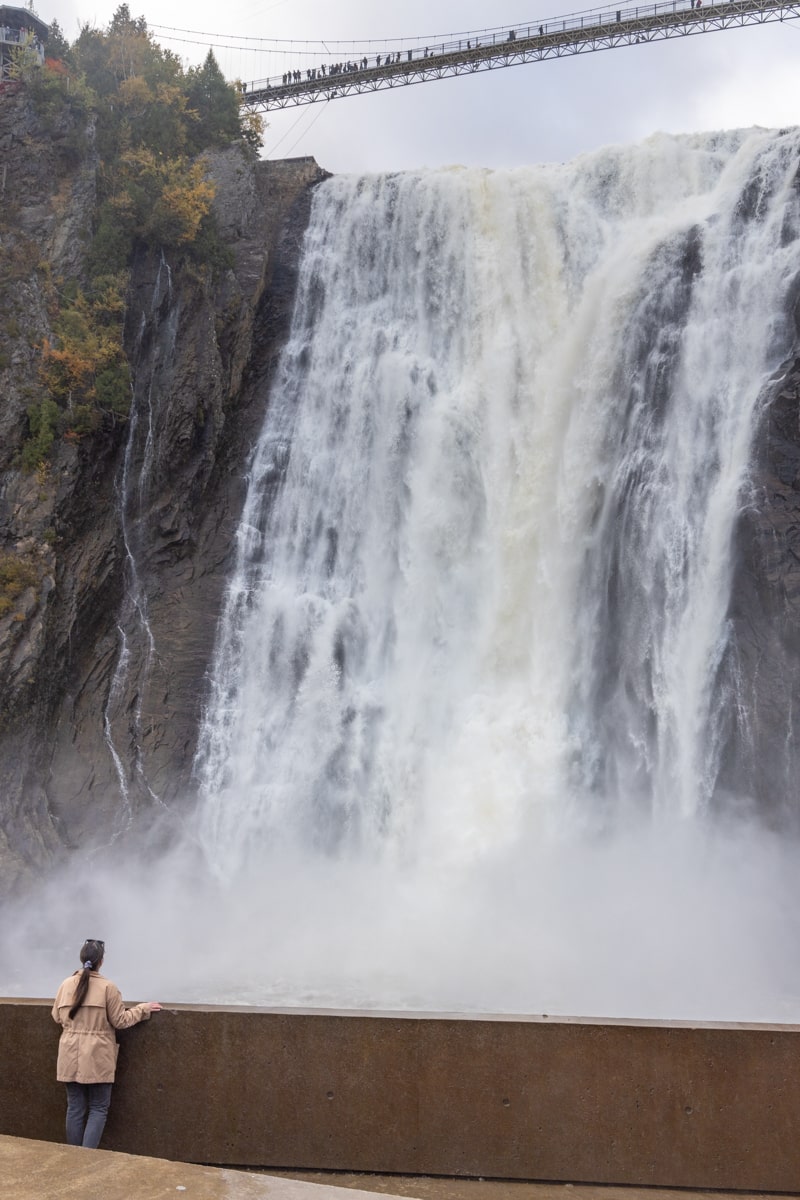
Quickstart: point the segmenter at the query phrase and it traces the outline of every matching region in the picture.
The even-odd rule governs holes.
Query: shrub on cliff
[[[137,240],[161,249],[182,248],[191,245],[199,232],[203,220],[209,217],[214,193],[213,185],[206,179],[203,161],[180,158],[165,159],[146,148],[137,148],[122,155],[115,164],[106,217],[113,217],[117,228],[126,234],[129,249]]]
[[[236,142],[254,154],[260,141],[261,123],[241,108],[239,92],[227,83],[211,51],[202,65],[185,71],[178,57],[155,43],[143,17],[133,18],[127,4],[122,4],[104,31],[85,25],[71,47],[54,24],[47,49],[58,57],[52,68],[32,73],[28,86],[47,128],[69,109],[74,113],[74,153],[85,153],[89,129],[98,161],[98,189],[92,241],[87,254],[85,277],[52,291],[52,337],[43,343],[41,377],[47,396],[29,406],[29,436],[22,453],[22,464],[30,470],[47,457],[57,436],[78,439],[108,420],[125,419],[130,401],[130,375],[123,348],[124,297],[131,259],[138,246],[169,253],[174,262],[189,258],[196,269],[212,272],[227,263],[228,253],[217,232],[212,207],[214,189],[206,174],[202,151]]]
[[[19,598],[27,589],[39,587],[39,573],[31,561],[14,552],[0,553],[0,617],[7,615],[14,607]]]
[[[62,414],[58,404],[48,396],[29,406],[28,412],[29,436],[22,446],[21,463],[23,469],[30,472],[35,470],[46,460],[50,453],[59,429]]]
[[[30,468],[47,455],[56,434],[64,434],[74,439],[95,430],[104,416],[118,418],[127,416],[130,403],[130,373],[122,343],[122,325],[126,276],[100,276],[88,297],[80,288],[65,302],[54,321],[55,345],[45,340],[42,349],[42,379],[49,397],[29,413],[32,438],[23,455],[23,463]]]
[[[239,141],[256,151],[258,143],[249,114],[242,108],[238,90],[226,81],[210,50],[202,66],[185,70],[177,56],[155,43],[143,17],[132,18],[127,4],[120,5],[105,32],[84,26],[68,57],[98,97],[98,145],[102,157],[113,157],[128,149],[143,145],[167,157],[185,153],[197,154],[210,147]]]
[[[28,406],[28,436],[22,447],[20,464],[26,472],[35,470],[48,458],[57,439],[62,437],[73,442],[96,431],[105,421],[114,422],[126,418],[130,406],[131,376],[123,345],[124,292],[127,282],[127,273],[97,277],[86,291],[73,283],[63,286],[52,319],[53,337],[44,339],[41,345],[40,378],[43,395]]]
[[[155,44],[143,18],[132,18],[126,4],[121,5],[105,32],[84,27],[70,54],[98,98],[96,142],[100,158],[99,197],[95,244],[90,255],[91,269],[117,269],[128,261],[137,243],[190,256],[198,263],[209,257],[212,263],[220,261],[212,211],[213,190],[203,171],[202,151],[237,142],[254,154],[260,141],[260,127],[241,107],[238,91],[226,82],[211,51],[202,66],[185,71],[177,56]]]
[[[117,270],[129,258],[138,242],[160,250],[178,249],[189,254],[196,239],[201,250],[208,247],[213,230],[212,186],[204,177],[201,155],[207,149],[237,142],[253,154],[260,143],[261,124],[242,108],[240,92],[226,81],[211,51],[201,66],[184,70],[179,58],[155,43],[143,17],[133,18],[127,4],[120,5],[105,31],[85,25],[74,45],[65,51],[60,31],[53,29],[53,41],[62,53],[69,79],[45,70],[36,81],[39,100],[50,104],[58,94],[64,101],[76,89],[82,94],[84,106],[92,109],[94,145],[99,158],[99,194],[95,231],[99,244],[91,251],[89,267],[93,271]]]

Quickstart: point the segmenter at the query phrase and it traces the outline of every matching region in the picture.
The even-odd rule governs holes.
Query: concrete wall
[[[120,1063],[104,1148],[189,1161],[295,1168],[477,1176],[762,1191],[800,1192],[800,1027],[702,1026],[536,1019],[400,1016],[177,1006],[120,1035]],[[44,1002],[0,1001],[0,1133],[62,1141],[64,1093],[54,1078],[58,1031]]]

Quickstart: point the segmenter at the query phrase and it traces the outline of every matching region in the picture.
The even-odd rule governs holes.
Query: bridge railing
[[[267,107],[326,98],[381,86],[391,86],[395,77],[429,78],[456,62],[462,70],[475,69],[492,61],[513,57],[518,61],[526,61],[532,50],[547,58],[549,47],[570,46],[602,37],[608,46],[618,34],[620,45],[630,41],[633,34],[683,27],[690,32],[691,26],[720,28],[750,20],[779,19],[782,12],[796,15],[800,0],[656,0],[652,3],[629,5],[573,14],[459,37],[366,56],[363,52],[354,60],[298,69],[243,85],[243,103]]]

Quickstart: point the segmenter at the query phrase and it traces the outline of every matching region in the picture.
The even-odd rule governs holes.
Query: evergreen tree
[[[57,60],[62,60],[66,59],[69,53],[69,44],[65,37],[57,20],[54,20],[50,25],[47,39],[45,43],[45,56]]]
[[[191,139],[194,148],[199,149],[212,145],[225,145],[241,136],[241,129],[239,99],[234,89],[227,83],[213,53],[210,49],[202,66],[188,72],[186,90],[189,109],[197,116]]]

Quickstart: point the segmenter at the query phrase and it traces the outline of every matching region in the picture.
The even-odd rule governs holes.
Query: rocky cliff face
[[[234,265],[219,273],[175,268],[162,256],[142,251],[134,261],[124,335],[134,382],[129,420],[78,441],[57,443],[47,467],[28,474],[19,465],[31,401],[40,391],[41,344],[50,334],[49,296],[66,281],[81,281],[96,200],[91,128],[42,129],[24,93],[0,96],[0,184],[3,188],[0,367],[0,589],[0,741],[0,877],[8,890],[66,849],[105,840],[178,803],[188,783],[208,658],[239,510],[249,446],[261,421],[267,382],[288,323],[297,257],[314,183],[325,176],[311,159],[253,164],[237,147],[210,156],[217,220]]]
[[[738,523],[736,563],[730,617],[734,627],[735,660],[730,666],[741,702],[730,716],[730,748],[725,761],[724,782],[732,794],[753,796],[761,817],[779,829],[796,828],[800,817],[796,803],[797,770],[800,753],[800,595],[800,359],[792,357],[765,397],[750,498]]]

